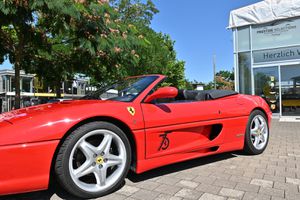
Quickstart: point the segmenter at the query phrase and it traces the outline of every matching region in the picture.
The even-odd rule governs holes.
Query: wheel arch
[[[269,122],[269,120],[267,112],[261,107],[254,107],[256,108],[252,109],[250,113],[255,112],[253,111],[258,110],[262,112],[263,112],[266,117],[267,122]]]
[[[55,160],[57,156],[57,154],[61,146],[67,137],[75,130],[79,127],[85,124],[92,122],[99,121],[108,122],[113,124],[120,128],[122,130],[123,130],[127,137],[130,143],[132,156],[131,168],[135,169],[136,161],[136,144],[132,131],[128,125],[122,121],[113,117],[101,116],[94,116],[96,117],[91,117],[83,120],[74,125],[64,134],[56,148],[54,155],[53,155],[51,164],[50,173],[49,184],[54,181],[55,173],[54,167],[55,165]]]

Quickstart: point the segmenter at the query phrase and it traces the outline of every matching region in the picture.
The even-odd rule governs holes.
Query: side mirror
[[[147,98],[143,101],[146,103],[149,103],[154,100],[157,99],[168,98],[172,98],[176,97],[178,93],[178,89],[174,87],[164,87],[160,88],[150,95],[146,97]]]

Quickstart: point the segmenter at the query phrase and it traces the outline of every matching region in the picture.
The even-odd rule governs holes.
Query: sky
[[[213,55],[216,54],[216,70],[233,70],[233,47],[232,34],[231,30],[225,29],[228,25],[230,11],[244,6],[259,2],[259,0],[184,0],[153,0],[153,1],[160,12],[154,16],[151,26],[156,31],[165,33],[170,35],[175,42],[175,50],[177,51],[178,59],[186,62],[186,72],[185,70],[186,78],[192,81],[194,80],[204,82],[210,82],[213,78]],[[0,66],[1,69],[11,68],[11,64],[7,61]]]
[[[177,52],[178,59],[182,60],[186,62],[186,69],[185,73],[187,78],[192,81],[195,80],[197,81],[208,82],[213,79],[213,55],[216,54],[216,70],[232,70],[234,66],[233,61],[233,42],[232,31],[225,28],[228,27],[230,11],[248,5],[258,2],[260,0],[184,0],[153,0],[153,1],[160,12],[156,15],[155,15],[151,25],[154,30],[168,34],[175,40],[175,49]]]

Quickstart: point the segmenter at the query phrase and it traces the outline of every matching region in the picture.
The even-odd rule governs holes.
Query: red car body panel
[[[49,181],[49,173],[53,155],[58,144],[59,140],[51,141],[19,144],[15,145],[1,146],[0,149],[0,159],[1,157],[0,166],[0,194],[10,194],[23,192],[40,190],[47,189]]]
[[[105,120],[109,119],[117,121],[127,126],[134,139],[135,149],[133,149],[135,160],[133,167],[136,173],[141,173],[145,171],[165,165],[194,158],[230,151],[243,149],[244,143],[244,136],[249,115],[254,109],[260,109],[266,113],[270,124],[271,118],[271,112],[265,101],[261,97],[242,95],[234,95],[216,100],[159,104],[142,103],[152,89],[166,77],[156,74],[158,78],[148,87],[132,102],[126,102],[91,100],[67,101],[31,107],[14,111],[0,115],[0,195],[25,192],[46,189],[49,183],[51,164],[55,157],[55,153],[64,137],[75,127],[86,120],[100,119]],[[222,128],[213,140],[211,136],[215,128]],[[128,107],[132,107],[136,110],[134,116],[128,112]],[[164,142],[166,136],[169,141],[168,148],[164,149]]]

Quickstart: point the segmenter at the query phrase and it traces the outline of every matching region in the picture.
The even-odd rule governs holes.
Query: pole
[[[213,58],[213,75],[214,89],[216,89],[216,56],[214,53]]]

